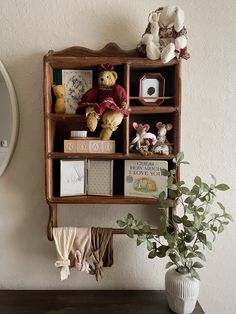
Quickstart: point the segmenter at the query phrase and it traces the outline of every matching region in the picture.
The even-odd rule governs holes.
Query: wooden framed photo
[[[165,99],[159,99],[159,97],[164,97],[165,84],[165,80],[163,76],[159,73],[146,73],[141,77],[140,81],[140,85],[139,92],[140,102],[144,105],[155,105],[159,106],[164,100]]]
[[[92,87],[92,79],[93,71],[91,70],[83,70],[63,69],[62,72],[62,83],[65,87],[66,92],[65,101],[65,112],[69,114],[73,114],[75,113],[78,106],[78,102],[82,100],[81,99],[84,93]]]
[[[69,196],[84,195],[86,192],[86,160],[61,160],[60,163],[60,175],[61,173],[60,182],[60,196]]]

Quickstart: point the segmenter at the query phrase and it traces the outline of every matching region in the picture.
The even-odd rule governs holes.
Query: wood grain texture
[[[168,307],[166,295],[164,291],[144,290],[99,290],[78,291],[72,290],[40,290],[28,291],[16,290],[12,291],[2,290],[0,293],[0,313],[7,314],[81,314],[119,314],[123,313],[128,314],[169,314],[173,313]],[[192,314],[205,314],[198,302]]]

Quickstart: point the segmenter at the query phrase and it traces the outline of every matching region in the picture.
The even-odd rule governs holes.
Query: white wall
[[[44,196],[43,113],[42,80],[43,76],[42,57],[50,49],[59,50],[76,44],[99,50],[108,42],[115,41],[124,49],[134,48],[146,26],[148,13],[159,6],[166,4],[166,1],[117,0],[113,1],[53,0],[1,0],[0,17],[0,57],[5,64],[13,80],[19,100],[21,123],[17,148],[9,168],[0,179],[0,241],[1,245],[0,262],[0,288],[41,289],[164,289],[164,260],[148,260],[146,250],[141,248],[136,248],[135,243],[124,236],[115,237],[115,266],[106,272],[104,280],[97,284],[92,277],[75,273],[65,282],[60,282],[58,271],[54,268],[55,254],[54,244],[46,240],[46,229],[48,210]],[[223,1],[219,0],[183,0],[171,2],[181,6],[185,11],[189,37],[190,60],[183,63],[182,149],[192,165],[181,172],[188,182],[197,174],[209,179],[208,173],[214,173],[219,180],[229,184],[231,189],[227,196],[222,193],[221,201],[233,212],[236,192],[236,166],[234,153],[236,152],[235,99],[236,68],[235,64],[236,4],[234,0]],[[201,284],[200,301],[206,312],[210,314],[235,313],[236,252],[235,247],[236,228],[232,224],[218,239],[211,254],[207,254],[208,259],[206,268],[201,271]],[[78,206],[64,206],[60,211],[59,222],[78,224],[82,226],[94,225],[115,226],[116,219],[124,217],[128,211],[132,212],[150,222],[158,218],[154,207],[146,209],[142,206]]]

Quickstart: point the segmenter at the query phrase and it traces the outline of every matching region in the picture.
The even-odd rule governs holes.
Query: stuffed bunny
[[[148,33],[144,34],[141,40],[141,45],[145,45],[146,47],[146,57],[152,60],[156,60],[160,58],[161,54],[160,50],[159,37],[159,14],[158,14],[155,12],[151,12],[149,15],[148,19],[150,26],[150,34]]]
[[[146,29],[141,41],[137,47],[138,51],[145,55],[149,58],[150,53],[149,50],[148,41],[145,39],[152,34],[152,24],[158,21],[159,31],[159,46],[160,54],[158,59],[161,58],[162,62],[166,63],[176,57],[179,59],[183,58],[187,60],[190,56],[187,50],[187,32],[184,26],[184,13],[182,9],[177,6],[168,5],[168,6],[159,8],[155,12],[151,13],[149,23]],[[158,53],[155,54],[158,56]],[[156,13],[156,15],[153,14]]]

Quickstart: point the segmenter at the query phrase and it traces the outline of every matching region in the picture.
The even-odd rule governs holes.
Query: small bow
[[[85,272],[89,273],[90,269],[90,267],[89,263],[85,260],[82,259],[82,255],[80,251],[77,250],[75,253],[76,258],[75,265],[75,266],[78,271]]]
[[[94,273],[95,273],[96,281],[98,281],[100,277],[102,280],[103,274],[103,262],[102,257],[100,260],[100,251],[99,249],[95,251],[90,255],[92,256],[90,256],[94,264],[95,268]]]
[[[56,261],[54,265],[59,268],[60,266],[61,268],[60,274],[61,276],[61,280],[63,280],[67,279],[70,273],[69,267],[70,265],[70,260],[66,259],[68,260],[60,260]]]
[[[99,67],[99,71],[110,71],[114,70],[114,66],[108,63],[106,64],[101,64]]]

